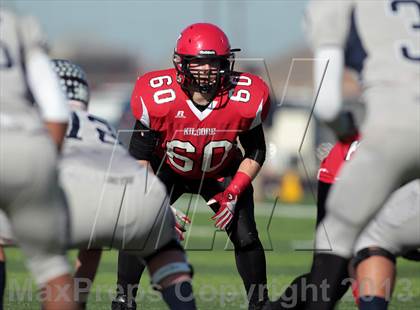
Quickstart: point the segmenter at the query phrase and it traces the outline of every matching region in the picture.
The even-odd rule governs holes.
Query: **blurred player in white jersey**
[[[54,68],[59,76],[63,89],[67,95],[71,110],[71,121],[64,146],[62,159],[59,166],[61,184],[69,200],[71,224],[71,247],[92,249],[117,248],[137,256],[146,263],[152,278],[152,283],[158,287],[171,309],[195,309],[191,283],[191,270],[182,248],[177,239],[174,220],[164,185],[152,174],[148,175],[147,169],[138,163],[118,141],[115,130],[106,121],[88,113],[89,91],[87,80],[83,71],[80,67],[66,60],[53,60]],[[187,298],[181,299],[175,293],[176,289]],[[90,254],[85,252],[85,257]]]
[[[27,265],[39,286],[45,290],[47,296],[43,302],[43,309],[77,309],[72,299],[73,284],[69,271],[69,266],[65,256],[65,248],[67,233],[67,221],[65,200],[58,186],[56,170],[57,152],[60,148],[67,127],[68,111],[56,77],[50,66],[50,62],[45,52],[45,41],[38,24],[34,19],[19,17],[10,11],[0,8],[0,207],[8,217],[17,240],[27,258]],[[0,261],[0,285],[4,285],[4,263]],[[61,288],[66,288],[64,295],[59,296]]]
[[[118,248],[136,256],[149,267],[153,285],[161,291],[164,299],[171,309],[195,309],[191,283],[191,270],[175,232],[174,217],[170,208],[165,188],[153,174],[147,175],[147,170],[136,161],[118,141],[116,132],[106,121],[86,112],[89,101],[89,88],[84,71],[78,66],[66,60],[53,60],[53,69],[58,74],[63,91],[67,96],[71,111],[70,122],[59,166],[59,178],[68,200],[70,220],[70,236],[69,247],[80,249],[75,277],[83,287],[78,287],[78,301],[81,308],[85,309],[90,285],[94,278],[100,258],[101,249]],[[12,233],[3,228],[0,232],[0,238],[11,238]],[[0,213],[0,223],[4,221]],[[181,294],[186,298],[180,299]]]
[[[401,185],[420,176],[420,87],[420,51],[419,47],[420,11],[420,1],[357,1],[311,1],[307,13],[307,20],[316,60],[315,71],[316,86],[320,86],[314,114],[331,127],[341,141],[348,141],[354,138],[357,133],[357,129],[348,113],[341,113],[341,88],[344,59],[344,44],[350,27],[351,15],[354,11],[356,27],[367,55],[361,70],[364,100],[367,105],[367,117],[362,130],[363,142],[353,160],[343,168],[340,174],[340,181],[333,189],[327,203],[327,215],[317,231],[317,249],[331,249],[331,251],[318,252],[315,256],[311,275],[313,284],[321,284],[325,278],[331,287],[329,301],[317,300],[307,305],[307,309],[332,309],[337,300],[336,284],[346,269],[356,239],[366,224],[375,215],[392,192]],[[328,239],[320,237],[325,228],[328,234]],[[325,72],[325,63],[321,59],[328,60],[328,66]],[[379,304],[383,301],[379,298],[373,302]]]
[[[164,185],[153,175],[147,175],[147,169],[138,163],[117,140],[116,132],[106,121],[88,113],[89,89],[84,71],[78,66],[66,60],[53,60],[53,68],[59,76],[63,90],[67,96],[71,111],[70,122],[59,166],[60,182],[69,201],[70,229],[70,241],[69,247],[81,249],[75,277],[80,279],[79,284],[88,285],[80,288],[78,300],[81,307],[85,308],[90,282],[94,278],[99,261],[101,249],[117,248],[135,256],[146,264],[150,272],[153,284],[162,294],[165,301],[171,309],[195,309],[191,283],[191,269],[187,261],[183,250],[177,239],[175,228],[174,219]],[[2,232],[0,228],[0,237],[10,236],[10,232]]]

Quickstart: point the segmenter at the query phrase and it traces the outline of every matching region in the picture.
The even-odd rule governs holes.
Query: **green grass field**
[[[233,253],[224,233],[218,232],[214,241],[214,246],[211,251],[213,230],[210,215],[202,210],[193,217],[193,225],[191,229],[191,237],[186,244],[189,258],[195,269],[194,288],[199,309],[246,309],[245,295],[240,278],[236,270]],[[311,251],[297,251],[297,249],[308,249],[312,245],[315,207],[279,206],[275,208],[271,223],[270,218],[271,209],[267,207],[257,206],[256,210],[260,236],[266,249],[268,280],[271,298],[279,296],[286,285],[298,275],[308,271],[312,255]],[[5,299],[5,309],[21,310],[28,309],[40,309],[36,291],[23,264],[23,259],[20,250],[9,248],[5,251],[8,258],[8,283]],[[398,281],[390,309],[399,309],[403,310],[420,309],[420,265],[401,259],[398,262]],[[117,251],[105,251],[87,309],[110,309],[110,301],[114,296],[115,290]],[[158,294],[149,287],[149,278],[146,274],[141,282],[141,289],[138,297],[139,309],[166,309]],[[351,295],[348,293],[340,305],[339,309],[355,309]],[[71,251],[70,258],[74,259],[76,253]],[[205,209],[201,202],[197,209]]]

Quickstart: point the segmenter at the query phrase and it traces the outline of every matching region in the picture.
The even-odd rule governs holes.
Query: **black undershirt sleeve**
[[[330,188],[331,188],[332,184],[327,183],[320,181],[318,181],[317,212],[316,222],[316,226],[318,226],[320,222],[321,223],[325,216],[326,212],[326,202]]]
[[[131,139],[129,147],[129,153],[138,160],[145,160],[149,161],[152,157],[154,151],[158,143],[160,136],[158,132],[150,129],[137,120],[134,126],[134,130]]]
[[[259,125],[254,128],[248,131],[239,134],[239,140],[241,144],[245,151],[244,157],[249,158],[257,162],[261,167],[265,161],[266,153],[266,147],[263,128],[262,125]]]

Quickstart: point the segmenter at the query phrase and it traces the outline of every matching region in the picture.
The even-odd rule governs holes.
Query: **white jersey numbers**
[[[246,103],[247,102],[249,102],[251,95],[249,90],[245,89],[241,89],[237,90],[234,88],[229,92],[229,96],[230,100]],[[231,82],[233,85],[244,86],[251,86],[252,82],[251,78],[246,76],[234,76],[231,78]]]
[[[211,141],[204,147],[202,161],[201,165],[201,169],[204,173],[213,171],[220,167],[226,159],[230,150],[232,149],[233,144],[227,140],[223,140],[219,141]],[[176,148],[184,152],[183,153],[196,153],[196,147],[190,142],[177,140],[173,140],[167,143],[167,152],[168,158],[170,162],[174,167],[183,172],[188,172],[193,170],[194,161],[186,156],[180,154],[176,152]],[[223,152],[220,160],[218,163],[214,163],[214,155],[218,150]]]
[[[394,14],[398,14],[400,10],[404,10],[405,7],[414,7],[416,10],[416,16],[417,20],[414,22],[410,22],[407,28],[409,32],[413,32],[413,36],[417,36],[417,39],[420,35],[419,30],[420,32],[420,2],[415,0],[394,0],[390,2],[391,9]],[[420,61],[420,50],[414,51],[412,50],[416,48],[413,46],[407,46],[406,44],[402,44],[400,48],[400,52],[402,53],[403,57],[411,61]]]
[[[172,102],[176,99],[176,95],[175,91],[171,88],[167,88],[165,89],[159,89],[153,94],[153,98],[156,104],[162,104]],[[249,102],[251,97],[250,91],[243,88],[239,89],[233,88],[229,93],[229,99],[235,101],[245,103]],[[172,78],[168,75],[156,77],[151,79],[149,83],[152,88],[160,88],[163,86],[170,86],[173,82]],[[244,86],[251,86],[252,82],[251,78],[246,76],[234,76],[230,78],[233,85]]]
[[[195,147],[191,143],[186,141],[173,140],[167,143],[167,152],[168,158],[172,165],[182,172],[187,172],[193,170],[193,161],[189,158],[185,156],[179,154],[175,152],[176,147],[177,148],[184,151],[186,153],[195,153]]]
[[[176,97],[175,91],[170,88],[166,88],[168,89],[162,89],[155,92],[153,96],[154,100],[156,104],[162,104],[174,101]],[[161,76],[153,78],[150,81],[150,86],[153,88],[157,88],[161,87],[165,85],[169,85],[168,86],[172,84],[172,79],[171,77],[166,75],[167,76]]]
[[[203,152],[202,169],[203,172],[211,172],[215,170],[221,166],[227,157],[229,152],[233,146],[232,143],[226,140],[221,140],[223,141],[212,141],[208,143],[205,147]],[[213,164],[213,159],[216,149],[222,149],[223,147],[223,154],[222,158],[218,164]]]
[[[160,76],[158,77],[152,78],[150,81],[150,86],[153,88],[157,88],[163,86],[164,84],[169,86],[170,85],[172,84],[172,78],[169,76]],[[166,83],[165,81],[166,79]]]

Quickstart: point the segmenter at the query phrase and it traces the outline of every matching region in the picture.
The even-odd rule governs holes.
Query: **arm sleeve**
[[[326,203],[328,195],[328,193],[332,185],[331,183],[327,183],[320,181],[318,181],[318,186],[317,205],[316,228],[322,221],[325,217],[326,211]]]
[[[23,56],[26,69],[28,86],[34,98],[40,109],[41,114],[45,121],[60,122],[67,122],[69,117],[69,109],[63,93],[62,92],[56,73],[53,71],[50,60],[46,53],[47,49],[46,39],[38,22],[32,17],[23,17],[19,25],[19,31],[22,47]]]
[[[241,144],[245,151],[245,157],[253,160],[257,162],[261,167],[265,161],[266,153],[266,147],[264,133],[262,125],[260,124],[254,128],[239,135],[239,140]]]
[[[159,139],[159,133],[148,128],[141,122],[137,120],[134,126],[134,130],[132,136],[129,147],[129,153],[135,158],[139,160],[145,160],[150,161],[156,146],[157,146]]]
[[[271,103],[270,97],[268,96],[268,92],[267,90],[267,95],[265,99],[263,98],[259,105],[252,123],[249,129],[251,130],[262,124],[265,120],[270,111]]]
[[[69,109],[66,101],[59,84],[58,78],[52,68],[49,58],[40,50],[32,50],[27,57],[27,74],[29,87],[34,98],[40,109],[41,114],[44,120],[55,122],[67,122],[69,117]]]
[[[322,121],[328,122],[334,120],[337,116],[342,106],[342,87],[344,64],[344,51],[351,26],[351,21],[352,11],[355,4],[353,0],[343,1],[331,1],[311,0],[305,12],[304,26],[306,34],[314,52],[314,87],[315,95],[318,93],[314,111],[316,117]]]
[[[314,89],[317,96],[314,111],[316,117],[322,121],[331,121],[335,119],[342,107],[342,89],[344,65],[344,50],[340,47],[327,46],[323,47],[320,47],[315,50],[314,71]]]

